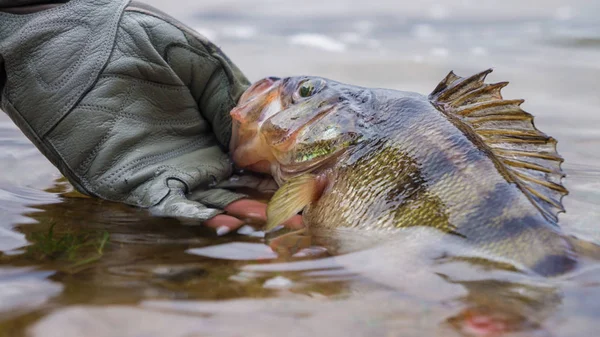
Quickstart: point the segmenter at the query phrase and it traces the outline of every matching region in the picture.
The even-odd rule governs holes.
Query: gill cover
[[[260,132],[272,151],[283,171],[299,173],[306,172],[316,168],[327,159],[337,154],[356,142],[358,138],[358,133],[356,129],[356,114],[352,103],[344,94],[339,83],[319,78],[291,78],[286,81],[293,84],[282,92],[292,98],[283,106],[281,111],[269,117],[261,126]],[[282,103],[287,101],[282,97]]]

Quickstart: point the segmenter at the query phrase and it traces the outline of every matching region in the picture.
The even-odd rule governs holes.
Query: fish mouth
[[[276,86],[278,81],[281,79],[277,77],[268,77],[254,83],[243,93],[238,102],[238,107],[250,101],[264,93],[270,90],[275,86]]]
[[[252,84],[242,95],[238,101],[237,105],[230,111],[230,116],[232,117],[234,126],[237,124],[243,124],[247,125],[256,123],[260,118],[265,105],[278,96],[278,92],[276,88],[279,84],[280,79],[276,77],[267,77]]]
[[[252,84],[241,96],[236,107],[231,110],[230,114],[232,118],[232,132],[229,145],[229,149],[233,160],[240,168],[248,169],[260,172],[269,173],[267,162],[273,159],[268,154],[267,149],[258,135],[262,118],[264,118],[263,113],[269,104],[276,100],[279,94],[278,87],[280,83],[280,79],[276,77],[267,77]]]

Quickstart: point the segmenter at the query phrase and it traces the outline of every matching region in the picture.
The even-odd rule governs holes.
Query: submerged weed
[[[78,267],[98,260],[103,256],[105,248],[110,239],[110,234],[106,231],[98,233],[91,232],[83,233],[71,233],[73,232],[59,233],[55,233],[55,224],[51,224],[47,232],[37,232],[30,235],[29,240],[33,243],[27,249],[27,255],[31,258],[38,260],[65,260],[75,263],[70,267]]]

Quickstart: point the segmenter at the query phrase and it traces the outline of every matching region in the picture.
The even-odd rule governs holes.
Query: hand
[[[218,215],[204,222],[204,225],[216,229],[220,235],[236,230],[249,221],[256,222],[266,223],[266,214],[267,204],[255,200],[247,199],[243,199],[236,201],[225,207],[226,214]],[[304,227],[301,215],[296,215],[284,223],[283,225],[292,229],[300,229]]]
[[[214,44],[182,24],[153,8],[138,4],[130,5],[124,0],[95,0],[91,1],[71,1],[48,10],[48,6],[32,7],[31,11],[42,10],[35,15],[14,15],[0,12],[0,76],[1,106],[42,152],[80,192],[105,199],[151,209],[154,214],[196,219],[199,223],[224,212],[230,213],[207,223],[212,227],[226,226],[233,229],[248,217],[263,213],[255,203],[251,211],[242,210],[244,203],[226,206],[246,196],[210,187],[231,176],[232,164],[223,149],[227,149],[231,131],[230,111],[249,84],[243,74]]]

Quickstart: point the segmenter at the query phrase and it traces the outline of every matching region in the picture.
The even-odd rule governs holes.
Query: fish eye
[[[305,98],[313,95],[314,94],[314,90],[315,88],[313,84],[309,82],[305,82],[307,83],[302,84],[299,89],[298,92],[300,96],[301,97]]]
[[[325,81],[318,79],[312,79],[303,81],[293,95],[293,102],[296,102],[304,98],[310,97],[314,95],[324,88],[326,84]]]

